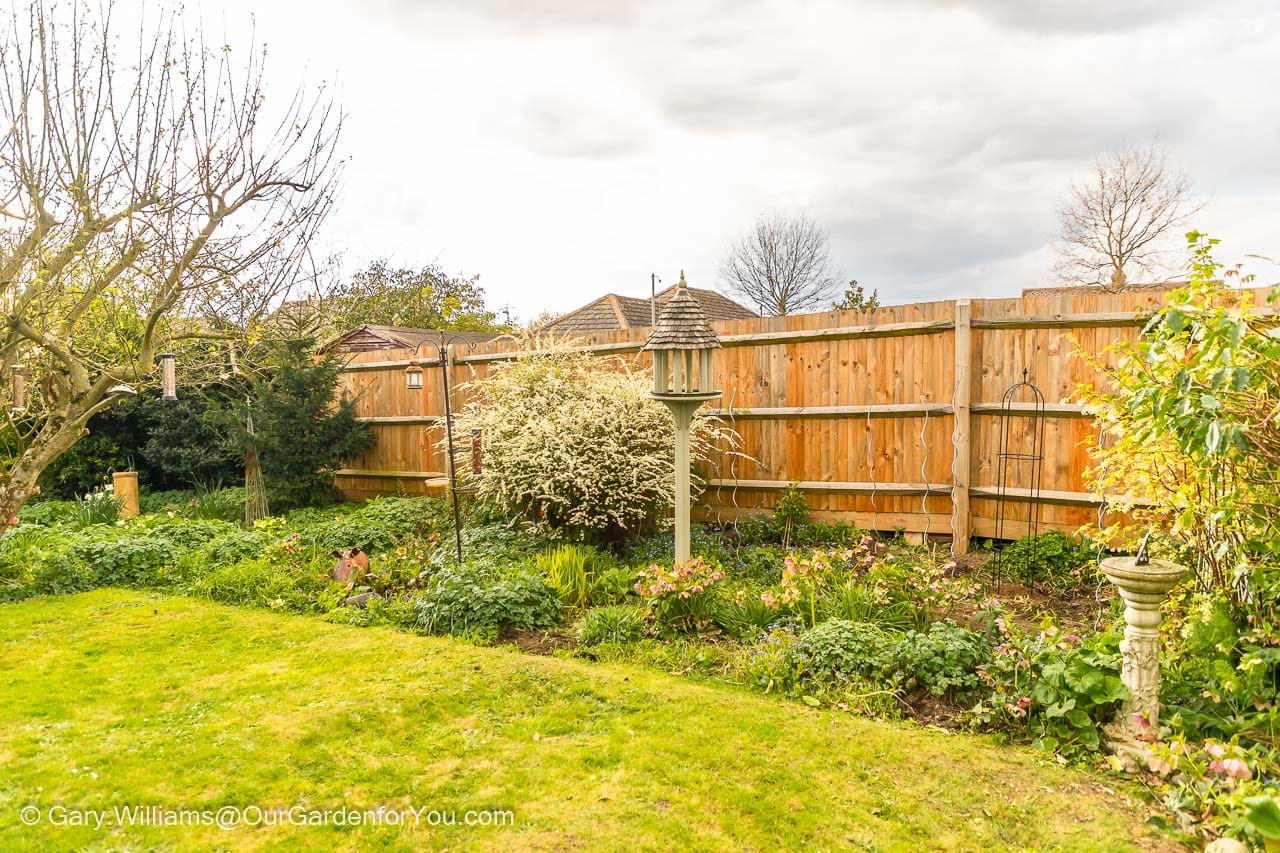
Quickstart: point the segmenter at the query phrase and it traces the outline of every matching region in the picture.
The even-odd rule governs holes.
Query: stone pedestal
[[[1131,694],[1122,707],[1120,718],[1108,727],[1105,733],[1108,746],[1120,756],[1138,749],[1137,737],[1144,729],[1134,718],[1141,714],[1153,728],[1158,724],[1160,673],[1159,659],[1161,614],[1160,607],[1170,589],[1186,574],[1186,567],[1162,560],[1151,560],[1143,565],[1134,557],[1112,557],[1101,561],[1100,570],[1117,588],[1126,605],[1125,613],[1126,629],[1120,647],[1123,657],[1121,679]]]

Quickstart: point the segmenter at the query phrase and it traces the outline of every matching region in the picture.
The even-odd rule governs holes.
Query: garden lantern
[[[654,361],[654,386],[651,396],[661,401],[671,409],[675,423],[675,561],[688,561],[690,553],[690,428],[694,412],[703,402],[721,395],[713,388],[712,351],[721,345],[697,300],[690,294],[682,271],[676,291],[663,308],[643,350],[652,352]]]
[[[162,400],[168,402],[177,401],[176,388],[176,356],[172,353],[164,353],[159,356],[162,370]]]
[[[25,412],[25,370],[23,366],[19,364],[12,365],[12,407],[11,411],[16,414]]]
[[[410,390],[419,390],[423,388],[424,378],[424,372],[420,364],[415,361],[411,361],[405,370],[406,388]]]

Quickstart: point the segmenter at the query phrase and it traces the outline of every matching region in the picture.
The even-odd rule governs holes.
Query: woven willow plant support
[[[251,528],[255,522],[268,516],[269,511],[259,455],[256,447],[252,447],[252,438],[255,433],[251,414],[246,416],[246,428],[250,441],[245,453],[245,487],[244,524],[245,528]]]

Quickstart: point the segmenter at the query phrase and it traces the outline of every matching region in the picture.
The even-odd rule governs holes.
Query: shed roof
[[[499,336],[497,332],[443,331],[439,330],[366,324],[344,334],[323,346],[320,352],[360,352],[384,349],[415,349],[428,341],[437,342],[443,337],[455,340],[462,340],[471,345],[490,340]]]

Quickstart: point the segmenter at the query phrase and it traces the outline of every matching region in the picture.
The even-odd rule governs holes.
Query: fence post
[[[954,363],[954,379],[955,383],[953,405],[954,416],[952,473],[953,477],[952,496],[952,556],[958,556],[969,551],[971,524],[970,497],[971,443],[971,415],[970,411],[972,335],[971,301],[967,299],[955,300]]]

